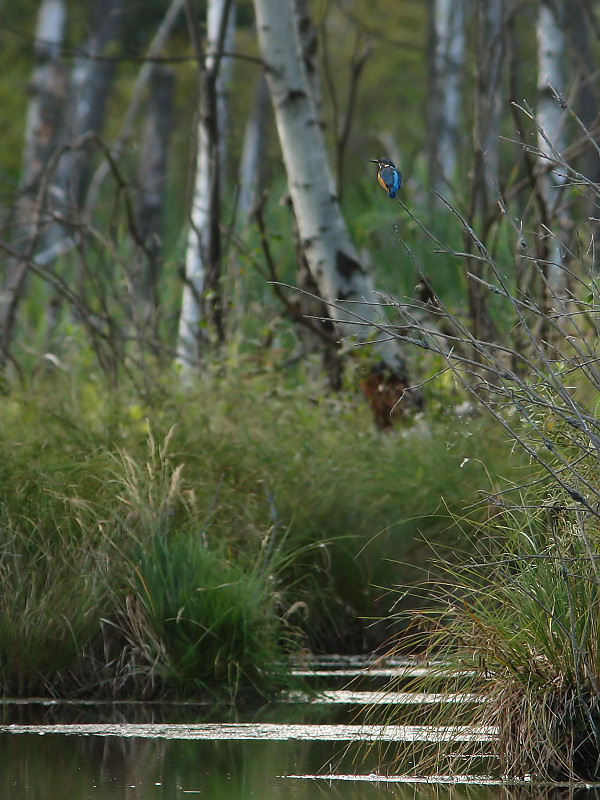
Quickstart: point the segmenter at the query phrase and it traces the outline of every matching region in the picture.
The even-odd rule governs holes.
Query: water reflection
[[[336,658],[301,670],[330,702],[314,702],[314,695],[297,697],[305,702],[272,703],[262,708],[235,709],[189,703],[133,703],[5,702],[0,705],[0,726],[37,726],[33,732],[16,733],[15,727],[0,733],[0,800],[122,800],[169,800],[195,796],[219,800],[319,800],[330,798],[345,800],[380,800],[384,798],[410,800],[600,800],[600,790],[579,788],[452,784],[450,779],[432,785],[413,780],[406,783],[342,779],[341,775],[369,774],[385,763],[391,763],[401,747],[406,748],[406,763],[414,764],[414,742],[404,739],[367,745],[354,741],[355,734],[334,741],[333,726],[361,728],[369,719],[363,710],[391,672],[409,675],[425,666],[387,662],[383,671],[374,663]],[[460,770],[472,769],[484,774],[494,771],[488,740],[476,736],[473,757]],[[394,697],[398,709],[397,728],[403,727],[402,707],[409,702],[448,702],[448,696],[408,697]],[[73,730],[41,733],[43,725],[95,726],[84,735]],[[320,739],[303,739],[299,727],[331,726]],[[235,730],[251,723],[254,738],[235,739]],[[101,725],[128,726],[128,737],[120,727],[109,737]],[[362,664],[370,669],[348,684],[348,680]],[[222,739],[206,730],[211,723],[218,726]],[[149,726],[162,726],[161,735]],[[185,731],[197,738],[181,738]],[[458,706],[466,699],[453,697]],[[430,740],[428,747],[440,746]],[[238,734],[248,736],[248,728]]]
[[[510,800],[531,800],[543,797],[553,800],[600,800],[599,790],[511,788],[500,786],[436,786],[420,784],[369,783],[346,780],[315,780],[285,777],[292,775],[314,775],[330,769],[330,764],[344,772],[369,772],[369,765],[357,765],[351,752],[340,762],[339,746],[334,742],[272,741],[200,741],[64,735],[0,734],[0,798],[34,798],[41,800],[77,800],[91,797],[100,800],[155,800],[164,800],[197,794],[216,800],[238,800],[255,797],[261,800],[316,800],[320,798],[367,800],[386,798],[433,800],[480,800],[484,798]]]

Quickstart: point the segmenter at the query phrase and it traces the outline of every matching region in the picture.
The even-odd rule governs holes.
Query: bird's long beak
[[[372,163],[379,163],[379,160],[377,159],[370,159],[369,161]]]

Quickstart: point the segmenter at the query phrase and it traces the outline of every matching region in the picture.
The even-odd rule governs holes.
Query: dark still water
[[[328,662],[305,673],[326,681],[317,695],[288,697],[288,701],[242,712],[226,708],[184,704],[92,703],[0,701],[0,800],[182,800],[193,796],[215,800],[324,800],[375,800],[383,797],[404,800],[567,800],[600,800],[599,789],[525,786],[514,788],[459,776],[404,776],[374,781],[372,776],[397,748],[406,748],[410,763],[417,746],[436,746],[448,733],[425,725],[402,725],[406,704],[474,702],[467,695],[432,695],[380,692],[376,681],[416,671],[409,665],[393,665],[386,671],[372,669],[359,673],[369,681],[348,691],[347,680],[357,673],[357,664],[344,662],[333,670]],[[366,705],[396,705],[391,724],[373,725],[363,712]],[[494,731],[456,726],[452,736],[479,743],[493,741]],[[486,744],[479,774],[484,775],[493,765]]]
[[[384,798],[431,800],[497,800],[532,800],[536,798],[599,798],[595,791],[566,792],[562,789],[543,793],[540,788],[514,791],[502,786],[437,783],[424,785],[417,780],[402,783],[389,783],[358,779],[358,775],[366,776],[376,766],[368,760],[357,761],[351,751],[343,757],[348,742],[323,739],[249,738],[187,738],[195,733],[185,726],[181,739],[170,725],[168,731],[158,726],[154,738],[148,725],[141,736],[130,735],[133,731],[124,726],[127,736],[78,733],[40,732],[49,728],[40,727],[38,732],[0,732],[0,799],[5,800],[134,800],[161,800],[196,796],[213,800],[245,800],[252,797],[261,800],[316,800],[326,798],[365,800]],[[219,737],[236,736],[236,730],[226,729]],[[338,776],[329,778],[309,778],[324,772]],[[272,736],[273,730],[267,727],[265,733]],[[285,738],[285,724],[279,733]]]
[[[432,786],[416,784],[383,784],[364,781],[311,779],[286,776],[313,775],[337,761],[342,749],[339,742],[286,740],[187,740],[48,733],[43,735],[3,733],[0,737],[0,795],[2,799],[77,800],[92,798],[99,800],[158,800],[196,796],[213,800],[257,798],[261,800],[314,800],[318,798],[352,798],[366,800],[383,797],[461,800],[465,798],[507,798],[507,793],[502,787],[484,786]],[[356,765],[352,772],[365,772]]]

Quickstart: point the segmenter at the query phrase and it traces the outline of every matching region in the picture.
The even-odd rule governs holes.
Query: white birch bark
[[[66,6],[64,0],[43,0],[39,10],[36,31],[35,48],[36,66],[31,83],[31,100],[28,106],[25,130],[25,145],[21,183],[21,191],[25,194],[36,193],[39,188],[39,183],[48,168],[48,163],[58,147],[62,131],[67,87],[66,69],[60,58],[60,51],[63,41],[66,19]],[[27,228],[30,224],[28,203],[21,221]]]
[[[465,0],[434,0],[433,11],[434,44],[433,65],[432,119],[433,125],[433,165],[432,186],[439,194],[448,186],[452,187],[456,174],[458,144],[462,113],[462,77],[464,68],[465,48]]]
[[[228,174],[227,141],[227,135],[229,127],[229,92],[233,71],[234,58],[223,55],[220,59],[216,82],[216,99],[219,135],[218,149],[219,161],[219,177],[221,192],[225,191],[230,184],[232,175]],[[225,53],[233,53],[235,48],[235,31],[236,19],[235,2],[231,2],[228,7],[225,31],[223,39],[222,48]],[[219,35],[221,18],[223,13],[222,4],[210,2],[208,8],[208,13],[216,18],[208,20],[207,31],[214,31],[216,48]]]
[[[357,336],[363,340],[373,337],[379,357],[391,368],[404,369],[395,341],[380,336],[372,326],[383,321],[374,303],[376,299],[370,278],[360,266],[336,197],[322,131],[310,90],[294,15],[294,0],[254,0],[260,46],[266,69],[289,188],[303,249],[313,276],[325,301],[335,306],[331,313],[338,323],[343,336]]]
[[[191,371],[198,359],[202,325],[205,311],[206,253],[209,247],[211,202],[213,183],[219,181],[219,158],[218,147],[213,147],[210,125],[211,121],[201,106],[198,117],[196,166],[185,261],[185,277],[179,323],[176,361],[181,369],[182,383],[189,383],[191,376]],[[209,72],[217,70],[217,81],[220,58],[219,52],[224,36],[230,4],[229,0],[208,0],[207,19],[206,53],[202,69]],[[217,97],[220,90],[215,86]],[[207,99],[201,97],[201,104]]]
[[[541,178],[541,190],[547,210],[548,221],[553,232],[548,257],[549,265],[547,274],[552,293],[559,299],[563,299],[566,287],[566,274],[563,268],[564,258],[561,238],[565,235],[564,220],[556,218],[557,209],[561,201],[560,187],[564,186],[567,177],[558,170],[552,169],[548,171],[548,164],[554,161],[553,152],[563,153],[566,145],[564,127],[565,119],[564,114],[554,94],[554,90],[562,96],[565,87],[564,64],[566,41],[565,32],[566,16],[563,0],[541,0],[537,20],[538,66],[538,106],[537,110],[539,162],[544,173]]]
[[[60,57],[66,21],[66,5],[64,0],[43,0],[39,9],[36,28],[35,49],[36,64],[29,88],[31,98],[28,106],[25,128],[25,142],[17,212],[17,236],[16,249],[25,255],[30,256],[48,220],[46,210],[46,201],[50,176],[62,139],[67,90],[67,71]],[[0,365],[4,365],[9,349],[18,306],[26,287],[28,267],[27,260],[10,259],[5,267],[0,298]]]
[[[44,253],[60,252],[69,246],[65,241],[81,222],[79,215],[84,199],[89,177],[89,167],[92,150],[90,135],[101,131],[106,101],[114,72],[114,63],[98,57],[112,51],[120,33],[124,0],[93,0],[90,16],[90,36],[81,48],[81,54],[74,58],[70,79],[69,93],[64,134],[65,142],[72,146],[61,154],[52,182],[49,200],[49,208],[54,219],[46,228],[40,242]]]
[[[177,22],[183,8],[184,0],[171,0],[170,4],[160,25],[146,53],[146,59],[135,80],[131,93],[131,100],[123,118],[119,132],[110,149],[111,158],[117,160],[121,155],[127,142],[133,134],[135,122],[140,108],[143,102],[146,88],[151,78],[154,66],[152,59],[160,54],[174,26]],[[97,204],[101,186],[110,173],[110,165],[105,158],[95,172],[87,192],[86,201],[86,212],[91,215]]]
[[[107,98],[114,75],[114,62],[100,58],[113,52],[121,34],[125,0],[95,0],[91,5],[90,37],[81,49],[82,54],[74,58],[70,90],[69,134],[75,145],[75,149],[62,155],[59,165],[58,182],[68,196],[67,203],[78,208],[82,205],[89,178],[88,172],[90,147],[82,147],[79,138],[91,133],[97,133],[102,129]]]

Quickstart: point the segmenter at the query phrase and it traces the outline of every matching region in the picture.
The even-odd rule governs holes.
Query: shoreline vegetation
[[[497,777],[519,780],[528,775],[533,781],[597,781],[600,777],[600,510],[598,398],[600,394],[598,360],[600,290],[595,263],[584,250],[533,250],[523,236],[524,225],[506,217],[503,231],[543,283],[542,294],[525,293],[506,273],[507,256],[489,250],[472,227],[453,211],[471,247],[476,247],[488,277],[482,284],[498,301],[496,316],[513,335],[500,346],[491,329],[479,339],[434,292],[429,302],[435,308],[436,328],[417,323],[413,342],[423,350],[443,358],[457,385],[469,395],[475,407],[502,430],[529,465],[530,475],[510,492],[500,491],[491,499],[489,516],[480,523],[459,564],[440,551],[435,581],[425,582],[422,588],[428,609],[416,607],[403,616],[408,635],[398,639],[395,652],[418,651],[447,665],[450,688],[457,685],[450,677],[460,672],[460,691],[479,694],[479,702],[465,706],[460,715],[446,703],[418,715],[419,724],[447,725],[464,724],[499,731],[493,748],[451,741],[421,754],[410,753],[412,767],[459,773],[490,761]],[[597,199],[600,195],[600,185],[581,177],[581,188]],[[410,687],[417,692],[430,690],[426,677]],[[557,153],[567,174],[572,177],[576,170]],[[452,348],[448,348],[440,332],[451,332]],[[408,313],[397,303],[399,321]],[[393,769],[403,769],[399,754]],[[470,256],[456,253],[467,262]]]
[[[437,546],[455,551],[488,509],[478,493],[491,475],[508,471],[509,447],[483,420],[424,417],[416,426],[384,435],[376,431],[356,392],[329,398],[310,393],[301,383],[285,389],[275,373],[262,376],[236,375],[210,382],[194,393],[162,392],[146,404],[124,391],[115,396],[99,382],[67,387],[69,377],[57,374],[24,391],[10,391],[0,398],[0,482],[3,497],[0,554],[0,690],[4,696],[45,696],[140,698],[208,695],[235,700],[256,692],[268,697],[289,685],[287,658],[296,652],[368,652],[382,646],[395,633],[387,620],[389,609],[418,577]],[[457,520],[465,506],[473,506],[470,519]]]

